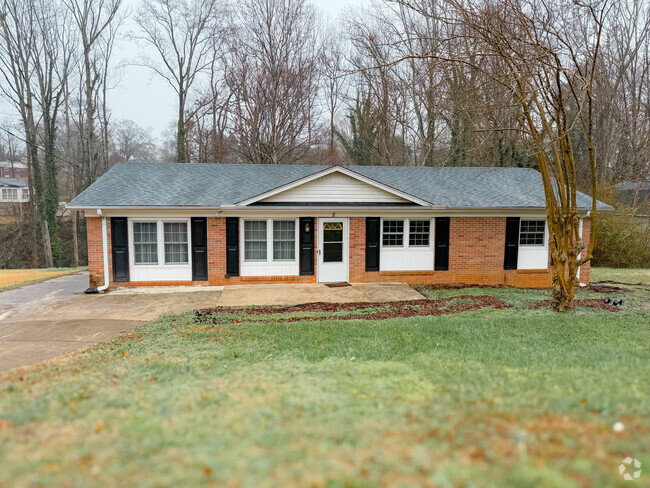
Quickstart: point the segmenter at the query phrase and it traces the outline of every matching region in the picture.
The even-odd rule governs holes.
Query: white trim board
[[[238,203],[237,206],[247,206],[266,199],[331,174],[337,172],[357,180],[395,196],[418,205],[431,207],[430,203],[366,177],[346,168],[339,166],[335,166],[324,169],[324,170],[281,186]]]

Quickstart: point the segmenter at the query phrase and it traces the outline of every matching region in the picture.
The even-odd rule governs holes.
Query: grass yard
[[[650,286],[629,285],[615,297],[625,299],[620,312],[579,308],[572,313],[555,314],[547,308],[530,309],[535,303],[549,298],[549,291],[479,288],[444,290],[419,289],[438,304],[440,313],[475,303],[466,297],[480,297],[487,308],[448,315],[400,317],[383,320],[345,319],[347,315],[374,317],[390,309],[389,305],[344,309],[249,310],[229,309],[216,314],[164,316],[111,343],[99,345],[65,362],[0,375],[0,486],[316,486],[339,487],[392,486],[510,486],[515,487],[650,486]],[[641,460],[644,473],[635,482],[624,482],[617,468],[627,455]],[[579,298],[603,298],[607,295],[580,289]],[[490,308],[500,301],[506,301],[510,308]],[[625,429],[617,433],[612,426],[621,421]]]
[[[0,269],[0,292],[9,290],[59,277],[80,272],[86,270],[86,267],[80,267],[76,268],[60,268],[38,269]]]

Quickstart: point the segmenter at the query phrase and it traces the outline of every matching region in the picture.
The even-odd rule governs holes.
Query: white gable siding
[[[335,172],[261,200],[265,202],[369,202],[392,203],[409,203],[407,200],[343,174]]]

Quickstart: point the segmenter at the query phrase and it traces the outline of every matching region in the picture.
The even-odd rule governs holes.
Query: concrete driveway
[[[220,306],[269,305],[286,305],[316,302],[352,302],[361,301],[376,302],[421,299],[421,295],[406,284],[364,284],[332,288],[322,285],[255,285],[220,287],[123,288],[104,294],[86,295],[82,292],[88,287],[88,273],[79,273],[0,293],[0,371],[43,361],[117,336],[166,312],[177,313],[199,308]]]
[[[0,371],[43,361],[98,342],[110,339],[140,324],[146,323],[167,312],[179,312],[200,308],[215,306],[222,288],[197,289],[193,287],[190,292],[179,289],[173,294],[149,289],[144,292],[86,295],[82,292],[88,287],[88,273],[80,273],[50,280],[18,289],[0,293]]]

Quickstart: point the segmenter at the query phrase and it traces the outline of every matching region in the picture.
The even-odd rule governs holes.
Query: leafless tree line
[[[592,190],[592,176],[600,182],[650,177],[650,0],[612,0],[584,3],[574,0],[467,0],[386,0],[365,8],[351,8],[334,22],[327,22],[307,0],[153,0],[127,12],[119,0],[2,0],[0,49],[1,91],[19,113],[31,170],[31,183],[35,197],[35,238],[47,263],[56,262],[56,211],[59,194],[73,197],[118,160],[155,160],[250,163],[336,163],[439,166],[460,165],[541,167],[540,153],[551,154],[560,134],[537,141],[530,128],[542,120],[539,110],[525,111],[515,81],[522,78],[508,67],[514,52],[535,56],[538,82],[548,76],[547,85],[533,85],[541,96],[555,96],[553,89],[576,90],[582,95],[562,99],[567,124],[564,139],[570,146],[575,188]],[[130,15],[138,25],[132,39],[149,47],[150,56],[131,60],[167,82],[175,93],[177,113],[172,136],[157,148],[148,132],[129,121],[113,121],[107,102],[111,56],[123,19]],[[593,11],[606,12],[598,22],[598,56],[594,56]],[[516,42],[489,37],[507,27]],[[561,62],[552,67],[544,56],[557,57]],[[582,117],[588,105],[590,111],[587,126]],[[560,121],[552,120],[551,133]]]

